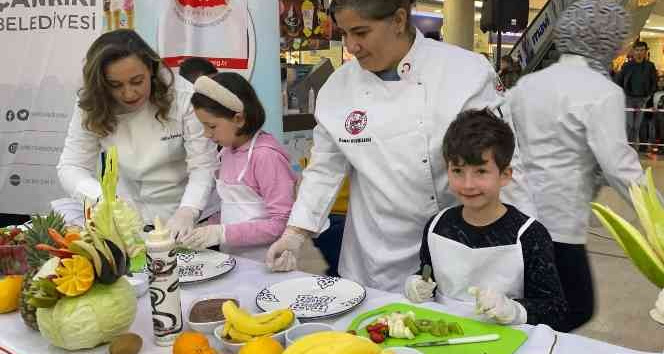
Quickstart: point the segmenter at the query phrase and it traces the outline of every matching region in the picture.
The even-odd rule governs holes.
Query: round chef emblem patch
[[[410,72],[411,68],[411,64],[407,62],[402,65],[401,73],[404,74],[406,74]]]
[[[345,123],[345,127],[348,132],[353,135],[356,135],[362,132],[365,128],[367,124],[367,116],[365,111],[356,110],[350,113],[347,117]]]

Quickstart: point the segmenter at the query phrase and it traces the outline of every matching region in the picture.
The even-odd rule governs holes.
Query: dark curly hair
[[[447,164],[460,165],[464,164],[479,165],[486,163],[482,158],[482,154],[488,150],[492,153],[497,166],[501,172],[510,166],[511,161],[515,148],[515,139],[511,128],[507,123],[493,114],[490,109],[486,108],[481,110],[468,110],[460,113],[450,125],[444,137],[443,144],[443,155]]]

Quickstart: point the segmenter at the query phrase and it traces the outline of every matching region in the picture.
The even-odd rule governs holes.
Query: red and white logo
[[[365,128],[367,124],[367,116],[365,111],[355,110],[348,115],[345,122],[345,127],[348,132],[353,135],[356,135],[362,132]]]
[[[209,7],[221,5],[226,5],[226,0],[178,0],[183,6],[200,7]]]

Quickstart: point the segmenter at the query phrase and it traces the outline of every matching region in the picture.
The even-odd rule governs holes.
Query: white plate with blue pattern
[[[227,254],[212,250],[197,250],[179,249],[177,254],[179,282],[184,284],[210,280],[218,277],[229,272],[235,268],[236,260]]]
[[[211,280],[221,276],[229,272],[235,268],[236,264],[236,259],[228,254],[212,250],[192,250],[181,248],[177,250],[178,273],[179,281],[182,284],[187,284]],[[142,272],[150,274],[146,265]]]
[[[278,309],[290,308],[300,320],[312,320],[332,317],[340,315],[350,311],[364,300],[367,292],[363,286],[355,282],[342,278],[323,276],[311,276],[309,277],[297,278],[288,280],[265,287],[257,294],[256,301],[257,307],[266,312]]]

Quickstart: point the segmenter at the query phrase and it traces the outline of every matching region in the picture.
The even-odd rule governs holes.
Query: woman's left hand
[[[176,211],[172,217],[168,220],[167,224],[167,228],[171,230],[171,237],[177,239],[186,235],[192,232],[193,228],[200,211],[194,208],[188,207],[179,207]]]

